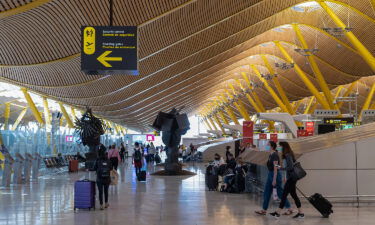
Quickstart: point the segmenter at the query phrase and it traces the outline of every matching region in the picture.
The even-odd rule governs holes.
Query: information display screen
[[[337,124],[341,125],[352,124],[354,123],[354,118],[352,117],[348,117],[346,118],[324,118],[324,124]]]

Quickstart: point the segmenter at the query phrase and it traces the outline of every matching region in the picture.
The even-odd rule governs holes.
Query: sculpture
[[[152,126],[156,131],[162,131],[162,140],[168,149],[167,152],[167,158],[164,165],[165,172],[169,175],[176,175],[181,174],[182,170],[182,165],[178,161],[178,146],[181,140],[181,135],[184,135],[190,128],[190,124],[188,118],[186,114],[182,114],[178,113],[183,109],[183,107],[178,110],[174,108],[168,113],[160,112],[159,113]]]
[[[76,132],[79,133],[81,139],[84,146],[89,146],[89,151],[92,152],[96,153],[96,148],[100,143],[100,136],[104,134],[105,130],[105,127],[103,123],[100,119],[96,117],[92,114],[92,110],[88,107],[85,113],[84,113],[80,119],[76,118],[75,123]]]

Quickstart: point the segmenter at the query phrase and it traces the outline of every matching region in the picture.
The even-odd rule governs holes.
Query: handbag
[[[110,175],[110,185],[117,185],[118,183],[118,179],[119,175],[118,174],[115,170],[111,170]]]
[[[303,178],[307,175],[306,171],[303,169],[300,163],[296,161],[293,165],[293,167],[292,178],[296,180],[299,180]]]

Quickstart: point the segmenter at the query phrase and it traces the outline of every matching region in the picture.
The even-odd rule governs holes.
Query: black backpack
[[[97,174],[98,172],[98,177],[102,179],[110,179],[110,171],[111,169],[108,161],[99,160],[98,162],[97,160],[98,165],[98,169]]]
[[[135,149],[134,156],[134,160],[137,161],[141,161],[142,159],[142,155],[140,151],[136,150]]]

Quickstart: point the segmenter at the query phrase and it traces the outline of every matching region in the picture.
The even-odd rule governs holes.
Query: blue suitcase
[[[74,210],[79,209],[87,209],[92,210],[90,209],[95,209],[95,182],[93,181],[85,180],[75,181],[74,192]]]

